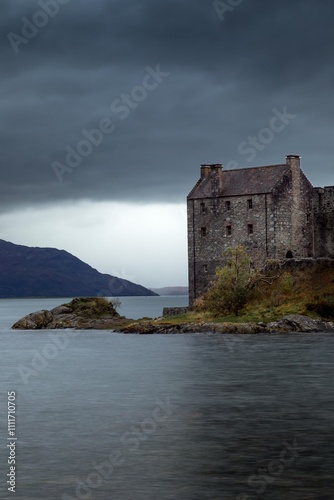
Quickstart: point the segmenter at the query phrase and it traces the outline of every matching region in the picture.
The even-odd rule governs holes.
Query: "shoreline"
[[[219,322],[188,322],[173,323],[162,320],[149,321],[145,320],[136,321],[122,327],[118,331],[125,334],[173,334],[178,333],[182,334],[193,333],[210,333],[233,334],[283,333],[298,332],[302,333],[313,332],[323,332],[334,333],[334,323],[315,319],[306,316],[290,314],[276,321],[265,324],[261,322],[253,323],[249,322],[245,323]]]
[[[66,329],[83,330],[106,330],[126,334],[172,334],[205,333],[237,334],[280,333],[298,332],[302,333],[311,332],[323,332],[334,333],[334,323],[320,319],[314,319],[310,317],[296,314],[291,314],[280,319],[269,323],[257,322],[234,323],[230,322],[214,322],[194,321],[190,322],[173,320],[169,322],[166,318],[134,320],[122,317],[103,317],[95,318],[83,317],[70,311],[64,312],[64,305],[50,311],[43,310],[31,313],[17,321],[11,328],[15,330],[62,330]]]
[[[305,332],[334,332],[334,322],[317,319],[298,314],[290,314],[272,322],[246,322],[242,323],[205,321],[200,320],[190,321],[185,318],[174,316],[169,318],[165,316],[154,319],[146,318],[135,320],[118,315],[114,304],[103,298],[88,298],[77,298],[66,304],[61,305],[51,310],[42,310],[31,313],[18,320],[11,329],[30,330],[62,330],[66,329],[83,330],[108,330],[125,334],[149,334],[202,333],[241,334]]]

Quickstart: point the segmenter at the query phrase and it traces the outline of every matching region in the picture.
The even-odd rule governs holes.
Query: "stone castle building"
[[[187,198],[188,228],[189,296],[191,305],[195,299],[204,292],[215,273],[216,267],[222,265],[222,253],[228,248],[242,244],[256,260],[270,259],[334,257],[334,187],[314,188],[300,168],[300,156],[288,155],[284,164],[229,170],[224,170],[221,164],[201,164],[201,176]]]

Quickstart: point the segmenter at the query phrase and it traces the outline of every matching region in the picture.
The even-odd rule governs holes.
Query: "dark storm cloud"
[[[220,162],[230,165],[240,166],[283,162],[285,154],[302,154],[303,167],[313,184],[334,184],[332,133],[334,72],[333,68],[334,36],[332,28],[334,5],[331,0],[268,0],[245,0],[221,13],[230,1],[216,3],[220,8],[220,18],[211,1],[192,0],[144,1],[62,0],[62,6],[54,0],[26,1],[2,0],[0,28],[1,37],[0,125],[2,160],[2,179],[0,191],[3,210],[21,204],[82,199],[144,201],[183,201],[198,176],[199,163]],[[79,160],[72,156],[69,164],[65,156],[87,138],[82,132],[101,127],[101,119],[111,132],[99,132],[89,154]],[[22,18],[42,24],[29,38],[19,39],[26,23]],[[116,100],[133,91],[138,98],[125,105]],[[294,116],[275,123],[275,131],[270,126],[277,113]],[[53,15],[37,15],[44,5]],[[250,135],[258,140],[255,147],[248,144]]]

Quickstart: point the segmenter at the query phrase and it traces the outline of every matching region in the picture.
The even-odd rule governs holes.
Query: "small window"
[[[203,272],[206,273],[208,272],[208,267],[205,263],[205,265],[203,265]]]
[[[230,202],[229,200],[225,202],[225,206],[226,210],[230,210],[231,208],[231,200]]]
[[[206,206],[204,202],[201,202],[200,207],[202,215],[203,214],[207,213],[206,212]]]
[[[252,209],[253,207],[253,203],[252,199],[248,199],[247,202],[248,209]]]
[[[232,227],[231,225],[227,225],[226,228],[226,235],[229,236],[232,234]]]
[[[204,237],[205,237],[207,233],[206,228],[207,227],[202,227],[201,230],[201,236]]]
[[[307,221],[309,224],[310,220],[310,213],[307,213]]]
[[[252,235],[253,233],[253,224],[248,224],[248,235]]]

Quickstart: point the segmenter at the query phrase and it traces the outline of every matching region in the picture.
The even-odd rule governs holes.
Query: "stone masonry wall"
[[[163,317],[178,315],[185,314],[189,311],[189,308],[187,307],[164,307],[163,310],[163,314],[162,312]]]
[[[295,256],[299,258],[304,257],[314,257],[313,224],[312,203],[313,187],[301,170],[299,166],[300,161],[298,158],[298,167],[294,166],[293,161],[291,165],[292,175],[292,225],[291,229],[292,251]]]
[[[334,187],[316,188],[313,189],[314,231],[314,252],[316,257],[329,257],[334,258]]]
[[[298,171],[289,173],[282,181],[281,185],[272,194],[270,211],[272,212],[273,224],[269,230],[272,231],[273,236],[270,240],[271,245],[269,255],[278,259],[283,259],[287,256],[287,252],[290,251],[294,257],[311,257],[314,255],[313,248],[313,227],[312,204],[312,187],[300,170],[296,169]]]
[[[254,195],[252,196],[231,197],[229,198],[221,197],[188,201],[188,227],[189,249],[189,276],[190,302],[206,290],[215,273],[217,267],[223,264],[222,254],[227,249],[241,244],[247,248],[254,257],[264,260],[267,254],[267,228],[268,224],[267,195]]]

